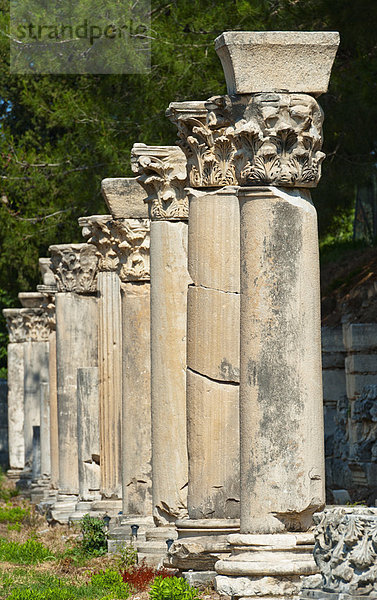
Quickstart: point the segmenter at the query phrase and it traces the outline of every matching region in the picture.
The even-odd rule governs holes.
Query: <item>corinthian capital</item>
[[[187,183],[186,160],[185,155],[178,146],[148,146],[144,144],[134,144],[131,153],[131,164],[133,172],[139,175],[137,179],[140,185],[144,188],[148,195],[145,201],[150,205],[150,218],[156,220],[188,220],[188,200],[185,190]]]
[[[229,185],[250,186],[255,185],[270,185],[294,187],[315,187],[320,179],[322,162],[325,156],[321,150],[323,113],[315,99],[311,95],[269,92],[255,94],[213,97],[204,103],[205,117],[201,110],[200,120],[187,113],[187,103],[174,103],[168,108],[167,116],[177,124],[180,144],[186,154],[190,186],[195,187],[215,187]]]
[[[122,281],[149,280],[150,276],[149,255],[149,237],[150,223],[149,219],[112,219],[101,215],[85,217],[87,230],[90,231],[89,244],[93,244],[97,250],[99,261],[98,267],[99,271],[116,271]]]
[[[57,285],[57,292],[75,292],[84,294],[96,292],[97,288],[97,281],[98,257],[95,247],[89,244],[73,244],[67,245],[63,244],[50,246],[49,250],[51,254],[51,268],[54,274]]]
[[[20,309],[4,309],[3,313],[6,319],[10,342],[13,343],[28,341],[48,341],[50,330],[49,316],[47,310],[40,308],[24,308]]]

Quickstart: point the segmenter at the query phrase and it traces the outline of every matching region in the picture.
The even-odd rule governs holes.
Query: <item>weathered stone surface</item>
[[[9,463],[11,469],[23,469],[25,462],[24,420],[24,344],[20,342],[18,343],[10,343],[8,346],[8,433],[9,445]]]
[[[359,374],[373,374],[377,375],[377,356],[377,352],[372,354],[365,354],[359,353],[350,355],[345,358],[345,368],[346,374],[358,373]],[[376,383],[377,381],[377,376],[376,377]]]
[[[306,188],[316,186],[321,176],[321,164],[325,156],[321,150],[323,113],[320,107],[313,97],[305,94],[269,92],[260,94],[237,96],[216,96],[198,106],[196,113],[187,112],[187,103],[171,103],[166,115],[178,126],[179,143],[186,155],[189,182],[192,187],[216,187],[234,185],[271,185]]]
[[[56,287],[56,283],[54,275],[51,269],[51,263],[50,258],[39,258],[39,267],[42,278],[43,285],[49,287],[54,288]]]
[[[339,594],[336,598],[347,598],[348,593],[352,598],[375,598],[377,594],[377,566],[376,561],[377,509],[357,507],[340,507],[326,510],[315,516],[316,521],[314,557],[322,577],[321,591]],[[311,588],[311,581],[303,585],[304,591]],[[303,597],[311,597],[305,593]],[[314,589],[319,589],[317,584]]]
[[[37,292],[21,292],[17,295],[23,308],[42,308],[45,302],[45,297],[43,293]]]
[[[343,326],[343,334],[344,344],[347,352],[369,352],[377,349],[377,323],[369,323],[365,324],[361,323],[354,323],[352,324],[347,324]]]
[[[162,525],[187,515],[187,476],[186,413],[186,342],[187,290],[190,280],[187,268],[187,222],[151,221],[151,354],[152,436],[153,508],[153,513],[156,524]]]
[[[324,402],[331,402],[335,403],[343,398],[347,394],[346,383],[346,375],[344,370],[338,369],[328,369],[322,371],[323,391]]]
[[[56,294],[56,306],[57,334],[56,338],[57,350],[57,385],[58,409],[59,461],[59,493],[64,494],[79,494],[78,463],[77,418],[77,368],[97,366],[98,356],[98,309],[96,297],[67,292]]]
[[[131,153],[131,163],[133,171],[139,174],[137,180],[147,193],[146,201],[149,206],[149,215],[151,219],[176,220],[188,220],[188,199],[185,189],[187,177],[185,155],[178,146],[149,146],[138,143],[133,146]]]
[[[58,427],[58,411],[57,388],[57,376],[56,353],[56,331],[51,331],[49,338],[49,375],[50,407],[50,445],[51,467],[51,485],[55,490],[58,486],[59,476],[59,450]]]
[[[230,554],[227,548],[226,539],[222,539],[216,536],[215,538],[207,537],[197,537],[174,541],[168,552],[167,557],[164,561],[164,566],[183,569],[193,569],[201,571],[213,570],[215,564],[221,556]]]
[[[233,519],[239,517],[239,416],[238,407],[239,403],[238,386],[214,381],[188,370],[187,375],[187,442],[190,453],[189,469],[188,502],[189,515],[191,519],[229,518]]]
[[[150,380],[150,283],[143,281],[139,283],[127,283],[122,285],[122,313],[123,373],[122,452],[123,515],[152,516],[152,484],[151,461],[151,403]]]
[[[42,381],[40,385],[40,456],[40,473],[42,477],[50,477],[51,471],[51,460],[50,429],[50,402],[49,381]]]
[[[40,425],[34,425],[32,429],[33,430],[32,441],[32,478],[35,482],[40,478],[41,474],[41,446]]]
[[[236,293],[229,293],[197,286],[190,286],[188,290],[188,327],[187,350],[187,364],[190,369],[213,379],[226,382],[239,382],[239,330],[240,308],[240,295]]]
[[[357,398],[361,394],[364,387],[372,385],[377,382],[377,374],[356,374],[352,373],[347,375],[346,379],[346,383],[347,395],[349,400],[353,400]]]
[[[96,281],[98,265],[98,257],[95,248],[89,244],[63,244],[50,246],[49,250],[51,254],[51,268],[54,274],[58,292],[64,292],[91,293],[96,292]]]
[[[105,220],[102,215],[87,217],[87,226],[90,230],[89,244],[93,244],[97,248],[99,261],[99,271],[114,271],[123,282],[144,280],[149,281],[150,277],[150,266],[149,255],[150,239],[149,235],[150,227],[149,219],[123,219]]]
[[[99,272],[97,281],[99,296],[98,304],[99,312],[99,387],[100,414],[101,478],[101,492],[104,498],[121,498],[122,494],[121,465],[122,383],[122,325],[120,280],[117,274],[113,272]]]
[[[322,326],[321,329],[322,353],[340,353],[345,354],[345,348],[343,338],[343,330],[342,326],[332,327]]]
[[[107,205],[114,219],[130,218],[141,219],[148,218],[148,207],[145,203],[146,194],[138,183],[136,178],[107,178],[102,180],[101,185],[101,190]]]
[[[292,92],[303,92],[318,95],[327,91],[332,66],[339,44],[339,32],[263,31],[253,32],[231,31],[222,33],[215,41],[215,47],[223,66],[229,94],[245,94],[286,90]]]
[[[99,391],[99,375],[97,367],[77,368],[77,417],[78,451],[79,493],[82,500],[87,501],[99,499],[100,483],[100,466],[99,462],[100,454]]]
[[[225,188],[207,193],[197,190],[190,190],[189,195],[190,207],[189,246],[188,266],[190,275],[195,285],[230,292],[240,292],[239,269],[240,252],[239,247],[239,202],[233,187]]]
[[[48,356],[49,346],[47,341],[26,341],[24,347],[24,429],[25,451],[25,464],[31,468],[33,461],[33,426],[40,426],[40,386],[42,382],[48,382],[49,377],[48,370]],[[27,311],[33,309],[23,309]]]
[[[252,597],[265,599],[266,597],[272,599],[277,598],[286,599],[298,594],[301,588],[301,576],[285,576],[281,577],[265,576],[256,576],[248,577],[238,576],[232,577],[219,575],[215,577],[215,589],[221,596],[226,595],[235,598],[247,598]]]
[[[208,586],[212,586],[214,582],[216,574],[217,573],[213,570],[209,571],[203,571],[199,572],[191,571],[187,571],[182,573],[182,577],[184,577],[190,586],[202,588],[208,588]]]
[[[309,194],[304,191],[289,192],[267,186],[266,188],[239,188],[241,212],[241,382],[240,398],[241,422],[241,532],[246,533],[275,533],[287,531],[306,531],[310,525],[313,513],[324,505],[324,459],[319,284],[319,268],[316,213]]]

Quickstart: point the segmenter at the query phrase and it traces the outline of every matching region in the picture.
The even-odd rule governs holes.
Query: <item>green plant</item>
[[[28,539],[25,543],[19,543],[0,538],[0,560],[23,564],[34,564],[55,558],[49,549],[44,546],[43,544],[32,538]]]
[[[94,574],[91,579],[91,584],[94,588],[98,588],[108,590],[109,594],[106,596],[106,600],[113,598],[120,600],[126,599],[130,594],[130,590],[128,584],[124,582],[120,572],[109,569],[107,569],[103,572]],[[104,598],[100,600],[105,600]]]
[[[186,579],[178,577],[167,577],[157,576],[154,581],[150,589],[150,600],[199,600],[198,590],[190,586],[186,580]]]
[[[88,514],[83,517],[79,523],[83,538],[82,537],[81,546],[85,554],[95,556],[101,556],[107,552],[107,542],[105,530],[105,525],[101,518],[91,517]]]
[[[13,506],[8,503],[5,507],[0,507],[0,523],[19,523],[23,521],[28,514],[29,510],[17,506]]]
[[[138,559],[137,550],[131,541],[131,543],[124,545],[120,545],[118,549],[117,556],[117,564],[119,569],[128,569],[133,566],[137,564]]]

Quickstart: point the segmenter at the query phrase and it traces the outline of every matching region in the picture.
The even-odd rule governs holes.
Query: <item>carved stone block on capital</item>
[[[49,316],[46,310],[41,308],[23,308],[21,309],[4,309],[3,313],[5,318],[9,334],[9,339],[10,343],[16,343],[28,341],[48,341],[50,331],[49,320]]]
[[[150,280],[150,263],[149,259],[150,237],[150,219],[110,219],[106,220],[101,216],[87,217],[87,226],[91,231],[91,237],[87,240],[96,247],[99,260],[99,271],[116,271],[123,282],[145,280]]]
[[[83,294],[96,292],[97,287],[96,284],[98,264],[98,256],[95,248],[88,244],[64,244],[50,246],[49,250],[51,254],[51,268],[54,274],[56,280],[58,292],[74,292]]]
[[[377,598],[377,509],[358,507],[340,507],[326,510],[314,516],[317,525],[315,535],[314,558],[320,570],[322,581],[313,581],[309,580],[303,584],[302,598],[324,598],[339,599]]]
[[[148,146],[144,144],[138,143],[133,146],[131,153],[131,165],[134,173],[140,175],[137,179],[139,183],[146,191],[148,195],[145,201],[150,205],[150,218],[158,220],[187,220],[189,209],[188,200],[185,190],[187,183],[186,158],[181,149],[176,146]]]
[[[166,114],[178,127],[179,143],[186,155],[189,182],[192,187],[215,187],[227,185],[269,185],[310,188],[317,186],[321,173],[321,163],[326,155],[321,151],[323,114],[319,105],[313,97],[305,94],[268,92],[249,95],[212,97],[207,102],[187,103],[171,103]],[[192,107],[191,113],[187,105]]]

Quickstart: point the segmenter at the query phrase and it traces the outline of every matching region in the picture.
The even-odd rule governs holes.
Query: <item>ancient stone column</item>
[[[153,515],[156,526],[172,525],[176,519],[187,516],[187,481],[186,402],[186,333],[187,291],[190,280],[187,267],[188,199],[185,191],[186,177],[186,160],[182,151],[176,146],[147,146],[143,144],[135,144],[132,149],[131,160],[133,171],[139,175],[138,181],[146,191],[151,221],[150,239],[151,247],[151,391],[152,413],[152,465]],[[167,538],[172,534],[165,533]]]
[[[109,538],[109,547],[111,551],[129,539],[131,531],[130,525],[135,524],[139,525],[139,539],[144,537],[145,528],[152,526],[151,441],[150,359],[150,287],[149,254],[149,223],[147,207],[144,202],[145,194],[135,178],[119,178],[102,180],[102,192],[114,218],[105,223],[92,223],[92,237],[90,241],[98,245],[101,261],[109,266],[120,280],[121,292],[122,388],[122,453],[121,457],[123,497],[121,526],[111,531]]]
[[[226,185],[226,181],[199,162],[201,136],[205,134],[209,110],[205,102],[185,102],[170,104],[167,114],[178,127],[179,143],[186,153],[191,185],[196,187],[189,188],[188,267],[192,283],[188,289],[187,326],[187,439],[189,459],[188,468],[188,519],[179,519],[176,523],[179,538],[169,550],[169,564],[183,569],[212,570],[214,576],[214,564],[227,548],[226,535],[239,530],[240,485],[239,480],[239,335],[240,303],[239,264],[240,260],[239,241],[239,205],[236,188]]]
[[[116,513],[121,509],[122,486],[121,479],[121,422],[122,400],[122,347],[121,302],[120,279],[115,271],[117,256],[113,248],[106,223],[112,219],[110,214],[79,218],[79,223],[83,228],[83,236],[91,233],[90,242],[95,244],[99,255],[99,264],[97,280],[99,319],[99,376],[100,420],[101,498],[106,502],[106,509],[110,508],[109,500],[113,502],[113,508]]]
[[[228,32],[216,39],[216,48],[224,66],[229,96],[210,99],[208,125],[213,133],[204,156],[219,165],[220,148],[227,146],[226,160],[221,163],[221,168],[238,187],[240,206],[240,421],[241,533],[228,536],[235,554],[216,563],[218,590],[236,597],[291,597],[297,594],[302,576],[317,571],[311,555],[311,535],[306,533],[312,523],[312,514],[324,506],[324,460],[320,320],[319,270],[316,214],[308,189],[316,186],[320,178],[323,114],[314,97],[326,91],[331,68],[339,41],[339,34],[328,32]]]
[[[47,324],[49,328],[49,371],[48,386],[44,385],[44,394],[41,398],[41,415],[44,414],[44,424],[41,417],[41,447],[42,475],[46,479],[48,470],[48,478],[50,486],[50,495],[53,497],[58,484],[58,433],[57,410],[56,354],[56,330],[55,307],[55,294],[57,289],[54,275],[50,267],[50,258],[39,258],[39,267],[43,283],[37,286],[37,290],[44,295],[47,314]],[[44,395],[48,389],[48,398]]]
[[[40,426],[40,405],[41,401],[40,388],[43,382],[48,383],[49,353],[49,346],[48,341],[49,335],[48,316],[45,296],[38,292],[23,292],[18,295],[23,306],[22,313],[27,334],[24,349],[24,426],[25,460],[24,478],[31,481],[32,475],[33,453],[33,426]]]
[[[77,421],[77,369],[83,367],[96,367],[98,360],[98,310],[96,294],[97,288],[97,274],[98,258],[94,247],[87,244],[77,244],[65,245],[50,246],[51,258],[51,265],[57,285],[56,302],[56,337],[57,371],[58,429],[59,451],[59,500],[67,499],[66,506],[63,502],[53,516],[57,519],[66,520],[74,507],[79,491]]]
[[[13,478],[17,480],[25,464],[24,420],[24,346],[26,339],[27,331],[22,313],[23,309],[4,309],[3,312],[6,322],[9,335],[8,354],[7,353],[8,367],[8,433],[9,455],[9,475]]]
[[[252,553],[217,562],[216,569],[219,573],[259,575],[279,573],[279,561],[285,554],[255,554],[255,545],[278,547],[289,553],[302,538],[259,538],[259,534],[271,535],[292,530],[306,531],[310,524],[312,513],[322,506],[324,489],[323,425],[321,386],[319,288],[316,214],[306,188],[315,187],[320,175],[320,166],[325,154],[321,153],[322,113],[314,98],[304,92],[318,95],[326,89],[338,42],[338,33],[228,32],[217,38],[216,48],[223,63],[229,95],[211,98],[205,103],[172,103],[167,114],[177,123],[181,146],[186,154],[189,183],[193,188],[221,188],[224,194],[231,185],[240,202],[240,426],[241,532],[254,534],[250,539],[237,535],[229,537],[237,552],[249,542]],[[294,589],[301,573],[316,567],[306,550],[292,561],[289,557]],[[281,594],[282,588],[252,591],[252,586],[240,593],[240,588],[224,592],[231,595]],[[263,571],[260,564],[265,560],[275,564]],[[281,566],[281,575],[290,573]]]

